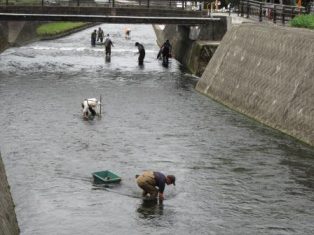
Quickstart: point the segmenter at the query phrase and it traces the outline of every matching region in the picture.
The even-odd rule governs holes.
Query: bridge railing
[[[75,6],[82,7],[86,7],[90,6],[95,7],[95,6],[108,7],[114,8],[115,7],[126,7],[147,8],[171,8],[182,9],[187,10],[196,9],[196,7],[192,8],[191,6],[195,5],[195,7],[206,0],[197,1],[177,0],[0,0],[0,6],[41,6],[46,7],[69,6],[73,7]]]
[[[243,17],[250,18],[256,17],[260,22],[265,21],[271,21],[274,23],[278,23],[285,24],[297,15],[302,14],[308,14],[311,12],[311,8],[300,7],[294,6],[277,4],[261,2],[257,1],[249,0],[240,0],[238,8],[238,14]]]

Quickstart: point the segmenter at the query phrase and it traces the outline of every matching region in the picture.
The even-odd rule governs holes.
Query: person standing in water
[[[94,46],[96,45],[96,41],[97,33],[96,29],[92,32],[91,37],[91,45]]]
[[[100,41],[102,43],[103,42],[104,34],[103,29],[102,31],[101,27],[98,28],[97,37],[97,41]]]
[[[172,47],[169,40],[166,40],[161,47],[159,52],[157,56],[157,59],[162,58],[164,66],[165,65],[167,65],[169,61],[169,58],[173,57],[171,55]]]
[[[136,41],[135,46],[137,46],[138,50],[139,58],[138,56],[138,61],[139,65],[143,65],[143,63],[145,56],[145,49],[143,45],[137,42]]]
[[[110,40],[110,36],[108,33],[107,36],[105,40],[105,44],[104,42],[105,46],[106,56],[111,56],[111,48],[113,45],[111,38]]]

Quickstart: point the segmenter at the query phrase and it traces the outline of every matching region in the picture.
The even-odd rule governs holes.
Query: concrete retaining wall
[[[314,31],[284,27],[250,24],[244,24],[234,27],[227,32],[202,76],[197,85],[196,90],[216,100],[269,126],[279,130],[309,144],[314,145],[314,43]]]
[[[60,38],[71,34],[85,29],[91,27],[98,25],[100,23],[88,23],[81,27],[72,29],[53,36],[45,36],[39,37],[36,31],[39,25],[46,23],[44,22],[38,22],[16,21],[11,21],[5,22],[0,23],[0,53],[6,49],[11,46],[20,46],[25,45],[32,42],[40,40],[50,40]]]
[[[38,40],[36,30],[38,26],[39,25],[43,23],[41,22],[33,22],[15,21],[11,21],[9,22],[1,22],[0,25],[0,52],[1,52],[9,47],[16,46],[26,45],[28,43]]]
[[[10,188],[8,184],[4,166],[2,161],[1,154],[0,155],[0,234],[3,235],[15,235],[19,234],[19,229],[14,209],[14,205],[10,192]]]
[[[189,39],[189,27],[172,25],[166,25],[164,29],[162,29],[157,25],[154,26],[155,33],[157,37],[157,43],[160,47],[168,38],[171,43],[173,47],[172,50],[172,56],[181,63],[194,75],[201,76],[205,69],[208,63],[220,43],[215,41],[211,41],[193,40]]]
[[[203,25],[199,27],[199,32],[194,39],[191,39],[191,30],[194,30],[190,26],[176,25],[153,25],[157,39],[157,43],[160,47],[164,41],[168,38],[173,47],[172,53],[173,57],[181,63],[194,75],[201,76],[205,69],[208,63],[218,46],[220,41],[223,37],[227,30],[228,24],[228,17],[218,17],[222,19],[221,20],[207,25]]]
[[[0,23],[0,52],[1,52],[8,48],[9,46],[8,38],[8,34],[7,29],[8,31],[7,24],[5,23]]]

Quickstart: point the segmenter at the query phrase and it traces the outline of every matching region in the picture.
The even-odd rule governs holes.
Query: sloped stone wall
[[[196,90],[244,114],[309,144],[314,145],[314,43],[314,31],[303,29],[255,24],[244,24],[234,27],[227,32],[205,70],[197,85]]]
[[[7,179],[4,166],[2,161],[1,154],[0,155],[0,234],[5,235],[15,235],[19,234],[19,229],[14,208],[14,204],[11,196],[10,189]]]
[[[8,37],[7,28],[7,24],[6,22],[2,22],[1,24],[0,22],[0,53],[5,50],[5,49],[9,47]]]
[[[42,23],[38,22],[33,22],[15,21],[11,21],[9,22],[1,22],[0,25],[0,52],[1,52],[8,48],[8,47],[25,45],[30,42],[38,40],[38,38],[36,32],[36,28]]]
[[[153,26],[157,39],[157,43],[160,47],[168,38],[172,45],[172,53],[173,57],[181,63],[194,75],[201,76],[205,69],[209,61],[217,48],[219,44],[219,41],[207,40],[191,40],[189,37],[189,30],[190,30],[188,26],[168,25],[164,26],[164,28],[160,28],[157,24]],[[213,29],[209,27],[210,28],[203,29],[200,36],[204,37],[205,31],[212,32],[208,35],[211,39]],[[223,37],[220,35],[220,39]]]

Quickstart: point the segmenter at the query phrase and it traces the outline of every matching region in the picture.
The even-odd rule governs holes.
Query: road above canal
[[[103,24],[104,33],[110,33],[114,44],[111,61],[105,61],[103,47],[90,48],[90,29],[57,40],[37,42],[20,48],[11,48],[0,55],[0,104],[2,111],[0,115],[0,147],[16,209],[18,222],[23,235],[46,234],[116,234],[288,234],[312,234],[314,230],[314,165],[313,150],[275,131],[257,123],[212,101],[194,90],[197,78],[188,75],[175,60],[166,69],[156,59],[158,49],[152,27],[148,25],[129,25],[132,31],[130,41],[124,38],[124,25]],[[174,174],[177,178],[176,186],[167,186],[165,192],[166,201],[161,205],[145,205],[140,198],[141,191],[135,183],[134,175],[146,169],[158,170],[168,174]],[[80,104],[84,98],[103,97],[103,117],[88,121],[82,119]],[[107,189],[97,187],[92,183],[91,172],[108,169],[123,177],[120,186]],[[145,67],[138,67],[135,42],[143,43],[146,49]]]

